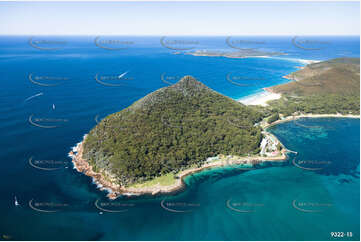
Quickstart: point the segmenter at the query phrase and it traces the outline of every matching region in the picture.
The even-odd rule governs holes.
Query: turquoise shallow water
[[[330,232],[352,232],[353,236],[342,239],[359,240],[359,190],[360,186],[359,175],[359,119],[334,119],[307,119],[281,124],[270,129],[287,147],[300,152],[300,160],[331,161],[334,166],[317,171],[311,171],[295,167],[292,162],[267,164],[255,170],[245,172],[235,168],[220,168],[209,170],[187,177],[186,182],[188,186],[185,191],[175,196],[152,198],[127,199],[121,198],[111,203],[103,199],[104,193],[96,192],[94,185],[90,185],[89,179],[71,170],[61,174],[53,174],[53,180],[62,184],[43,184],[44,190],[50,185],[54,185],[52,192],[39,194],[36,201],[58,201],[57,204],[68,203],[67,207],[58,208],[59,212],[51,213],[37,212],[28,207],[24,198],[21,198],[22,207],[15,208],[7,203],[8,209],[3,211],[2,228],[18,239],[39,239],[84,240],[335,240],[330,236]],[[101,199],[98,203],[101,207],[119,212],[101,212],[93,205],[97,199]],[[309,136],[311,125],[317,125],[317,130]],[[322,149],[333,153],[323,152],[312,154]],[[308,128],[300,127],[299,124],[308,125]],[[29,192],[28,198],[36,198]],[[38,206],[37,208],[50,208]]]
[[[290,44],[291,37],[269,37],[266,42],[270,51],[286,51],[289,55],[284,58],[265,58],[231,59],[177,55],[159,45],[159,38],[155,37],[148,43],[149,39],[140,37],[135,42],[141,44],[126,51],[112,52],[95,47],[91,37],[68,37],[69,48],[50,52],[38,50],[28,46],[28,37],[0,37],[0,75],[2,86],[0,90],[0,162],[1,166],[0,173],[0,238],[23,240],[295,240],[310,239],[335,240],[330,237],[330,232],[352,232],[354,236],[343,239],[359,239],[359,182],[360,128],[359,119],[308,119],[285,123],[271,129],[289,149],[299,151],[298,157],[291,156],[289,162],[268,164],[256,170],[245,172],[235,168],[209,170],[187,178],[188,189],[176,196],[134,199],[121,198],[111,203],[105,199],[105,192],[99,191],[89,178],[75,171],[66,153],[96,124],[96,119],[125,108],[136,100],[161,87],[168,86],[161,79],[162,74],[172,81],[185,74],[192,74],[212,88],[234,99],[259,91],[264,87],[286,82],[282,77],[303,65],[298,59],[325,59],[343,56],[359,56],[359,38],[331,38],[332,48],[311,52],[296,48]],[[93,77],[97,74],[113,76],[127,71],[128,78],[120,87],[101,86]],[[62,77],[68,78],[56,86],[39,86],[29,81],[30,73],[35,77]],[[224,38],[204,38],[209,45],[224,49]],[[58,128],[43,129],[30,124],[28,120],[31,115],[43,125],[59,125]],[[229,72],[237,79],[252,85],[246,86],[233,85],[225,78]],[[52,171],[37,169],[28,163],[32,156],[35,166],[60,168]],[[315,170],[301,169],[292,162],[295,157],[294,163],[305,168],[322,168]],[[14,207],[14,195],[21,205]],[[100,211],[96,206],[96,201],[98,206],[113,212]],[[59,122],[47,122],[46,119],[59,119]]]

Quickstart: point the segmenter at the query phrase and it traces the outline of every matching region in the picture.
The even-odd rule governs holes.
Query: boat
[[[129,71],[127,71],[123,73],[118,76],[118,79],[120,79],[124,77],[128,72]]]
[[[15,198],[15,206],[19,206],[20,205],[18,201],[17,200],[16,195]]]
[[[55,104],[52,105],[53,110],[55,110]]]

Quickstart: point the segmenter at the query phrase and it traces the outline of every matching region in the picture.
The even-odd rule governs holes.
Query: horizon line
[[[318,35],[310,34],[277,34],[273,35],[255,34],[239,34],[233,35],[225,34],[193,35],[185,35],[181,34],[179,35],[173,34],[169,35],[159,34],[146,34],[142,35],[134,34],[80,34],[82,35],[76,34],[1,34],[0,32],[0,36],[24,36],[22,37],[31,36],[82,36],[87,37],[87,36],[91,37],[98,36],[123,36],[156,37],[162,36],[166,37],[168,36],[183,37],[188,37],[186,36],[193,37],[222,37],[231,36],[229,37],[236,36],[246,36],[255,37],[264,36],[285,37],[294,37],[303,36],[307,37],[312,36],[319,36],[336,37],[340,36],[340,37],[344,36],[345,37],[360,37],[360,34],[322,34]]]

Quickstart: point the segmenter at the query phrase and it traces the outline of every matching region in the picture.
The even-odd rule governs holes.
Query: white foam
[[[287,58],[283,57],[269,56],[255,56],[252,58],[267,58],[274,59],[285,60],[289,61],[296,62],[307,65],[308,64],[317,63],[322,61],[318,60],[303,59],[297,58]],[[251,58],[250,56],[249,58]]]
[[[303,64],[307,64],[305,65],[315,63],[321,62],[317,60],[312,60],[300,59],[296,59]]]
[[[128,193],[122,193],[123,196],[129,196],[127,197],[134,196],[139,196],[139,194],[127,192]]]

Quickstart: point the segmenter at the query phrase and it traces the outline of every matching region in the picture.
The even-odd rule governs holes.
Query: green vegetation
[[[293,82],[270,88],[275,92],[282,94],[282,99],[271,101],[267,107],[256,106],[248,107],[222,95],[210,89],[190,76],[186,76],[176,84],[156,91],[146,96],[120,112],[108,116],[92,129],[84,142],[83,158],[89,161],[95,170],[107,174],[112,174],[120,185],[130,187],[144,187],[158,184],[163,185],[172,185],[180,171],[192,167],[200,167],[208,157],[212,157],[220,154],[229,155],[246,156],[260,153],[259,147],[262,137],[260,126],[254,125],[264,119],[269,123],[276,121],[282,116],[288,116],[301,113],[324,114],[340,113],[345,114],[360,114],[360,70],[359,59],[351,58],[342,58],[313,64],[288,76]]]
[[[349,96],[333,94],[328,95],[324,94],[322,95],[317,95],[307,96],[300,98],[295,98],[287,96],[280,99],[269,102],[272,111],[281,113],[287,116],[293,115],[295,113],[301,113],[324,114],[334,114],[338,113],[345,114],[353,114],[355,115],[360,114],[360,96],[358,95]]]
[[[267,123],[272,123],[278,120],[279,120],[280,117],[278,112],[276,113],[275,113],[269,117],[267,121],[269,122]]]
[[[340,113],[343,114],[360,114],[360,58],[339,58],[333,60],[310,64],[303,69],[289,75],[287,77],[295,81],[285,84],[276,86],[271,88],[272,91],[282,94],[282,98],[269,102],[269,106],[267,112],[272,113],[277,112],[281,113],[285,116],[289,116],[295,113],[332,114]]]
[[[175,183],[176,179],[175,175],[171,173],[169,173],[155,178],[151,180],[141,183],[137,184],[133,184],[130,186],[128,187],[135,188],[139,188],[152,187],[156,185],[165,186],[173,185]]]
[[[255,154],[259,152],[259,145],[262,138],[261,128],[253,125],[262,120],[263,115],[257,111],[215,92],[188,75],[176,84],[156,91],[136,102],[126,109],[105,118],[94,128],[89,133],[84,143],[83,157],[91,163],[95,169],[107,171],[115,175],[119,184],[127,186],[145,181],[171,173],[176,174],[183,169],[193,166],[198,167],[202,165],[206,158],[215,156],[219,154],[240,155]]]

